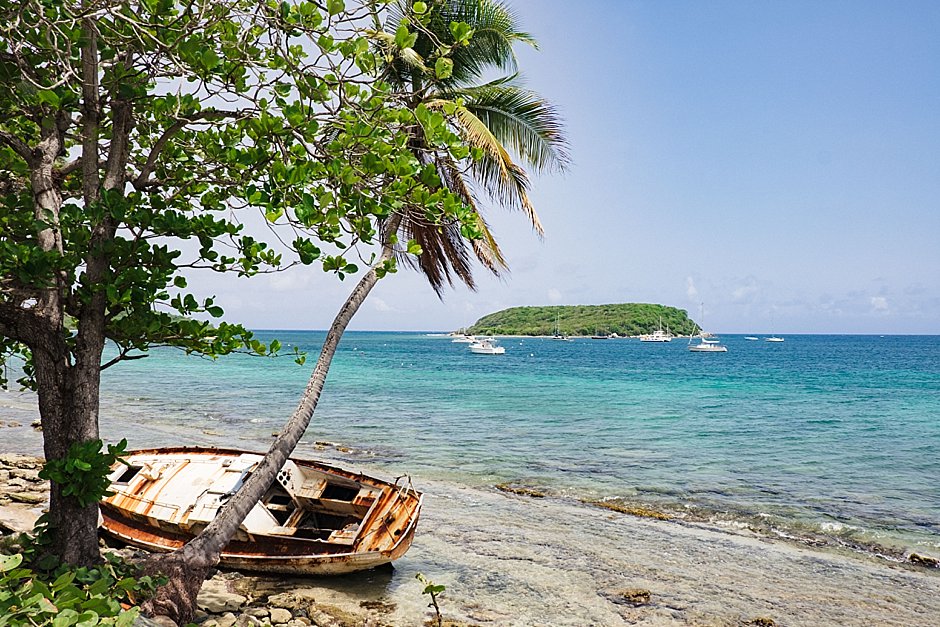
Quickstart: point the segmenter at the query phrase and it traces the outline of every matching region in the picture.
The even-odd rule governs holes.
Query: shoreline
[[[925,624],[925,617],[940,615],[940,569],[896,563],[838,551],[801,546],[739,529],[724,528],[698,521],[663,520],[627,514],[562,498],[544,498],[422,479],[426,502],[413,547],[393,568],[328,578],[277,578],[228,573],[217,576],[232,592],[255,590],[256,601],[286,603],[284,594],[325,605],[336,624],[415,625],[430,616],[416,574],[421,573],[447,589],[439,598],[444,617],[460,624],[549,625],[703,624],[710,625],[900,625]],[[538,546],[528,541],[538,534]]]

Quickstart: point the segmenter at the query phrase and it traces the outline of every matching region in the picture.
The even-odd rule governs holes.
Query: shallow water
[[[909,552],[940,554],[940,343],[939,337],[791,336],[781,345],[726,337],[728,354],[692,354],[682,341],[651,345],[631,340],[556,342],[547,339],[505,338],[505,356],[478,356],[446,338],[394,333],[349,333],[343,340],[321,403],[298,454],[330,456],[344,464],[391,476],[410,472],[419,488],[431,490],[414,549],[400,562],[387,594],[411,613],[424,607],[411,579],[418,570],[451,585],[448,592],[463,615],[502,624],[615,624],[641,611],[612,603],[603,591],[641,581],[662,599],[642,620],[737,620],[735,612],[782,609],[795,625],[814,615],[814,606],[764,597],[782,581],[756,586],[753,560],[773,546],[774,570],[810,582],[814,560],[890,591],[909,582],[936,591],[936,576],[891,567]],[[162,348],[149,357],[105,371],[101,418],[104,438],[128,437],[132,446],[204,444],[262,449],[293,408],[310,370],[289,360],[233,356],[213,362]],[[578,503],[582,500],[604,499],[663,510],[687,522],[650,523]],[[757,539],[777,537],[836,548],[867,561],[841,562],[842,556],[804,557]],[[30,396],[6,395],[0,401],[0,418],[27,420],[35,414]],[[310,332],[260,333],[311,352],[311,364],[323,334]],[[539,489],[551,496],[537,501],[495,492],[491,486],[504,481]],[[18,438],[0,438],[0,450],[37,446],[38,436],[18,428]],[[332,441],[352,450],[318,450],[315,441]],[[737,586],[744,591],[741,603],[721,599]],[[789,595],[815,594],[814,588],[795,583]],[[842,619],[853,616],[852,603],[845,601]],[[710,577],[708,586],[694,574],[697,568]],[[665,530],[643,540],[646,529]],[[706,532],[692,522],[718,530]]]

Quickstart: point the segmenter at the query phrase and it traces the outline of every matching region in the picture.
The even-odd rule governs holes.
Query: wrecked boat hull
[[[407,483],[393,483],[308,460],[289,459],[264,497],[249,513],[235,537],[221,554],[221,565],[239,570],[300,575],[335,575],[374,568],[393,561],[405,554],[413,540],[423,497]],[[175,551],[205,527],[263,456],[238,450],[187,448],[136,450],[124,457],[130,466],[116,465],[111,472],[113,494],[101,502],[102,531],[128,544],[156,552]]]

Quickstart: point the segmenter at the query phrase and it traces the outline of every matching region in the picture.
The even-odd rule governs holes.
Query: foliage
[[[152,594],[158,582],[147,576],[138,577],[137,568],[110,554],[106,562],[95,567],[71,569],[63,566],[44,573],[22,566],[24,557],[22,553],[0,556],[0,627],[51,625],[55,627],[108,625],[127,626],[132,624],[140,612],[137,607],[124,608],[137,604]]]
[[[557,332],[566,335],[591,335],[599,332],[630,336],[650,333],[660,327],[660,320],[664,331],[667,327],[674,334],[689,335],[694,332],[695,324],[684,310],[657,304],[628,303],[622,304],[532,307],[514,307],[490,314],[481,318],[465,332],[472,334],[513,335],[551,335]]]
[[[373,1],[172,0],[0,0],[0,372],[12,360],[20,363],[20,385],[38,388],[45,449],[53,472],[66,483],[53,482],[50,503],[51,551],[71,563],[90,564],[98,555],[94,526],[95,465],[73,444],[97,440],[100,372],[125,360],[145,357],[150,346],[163,345],[213,357],[238,350],[268,356],[281,347],[262,343],[241,325],[218,321],[224,313],[213,295],[194,291],[186,278],[196,271],[247,276],[312,265],[343,279],[374,263],[385,232],[402,214],[419,215],[428,228],[455,229],[470,240],[481,236],[478,215],[442,183],[432,161],[435,154],[465,159],[471,150],[438,110],[411,106],[413,94],[396,91],[382,75],[386,55],[409,40],[377,45],[377,33],[366,30],[377,10]],[[396,260],[422,252],[421,244],[404,239],[394,257],[380,260],[381,277],[396,271]],[[115,357],[102,364],[103,348],[109,342],[117,347]],[[67,541],[57,530],[72,522],[77,530]]]
[[[73,443],[66,457],[47,461],[39,474],[40,478],[53,481],[63,486],[63,494],[74,496],[82,506],[98,502],[103,498],[112,494],[108,489],[110,482],[108,478],[112,467],[117,462],[126,463],[121,457],[127,449],[127,439],[122,439],[117,445],[107,445],[107,452],[102,452],[103,443],[100,439]]]
[[[34,340],[20,321],[41,315],[53,288],[59,313],[75,317],[78,332],[62,334],[69,352],[78,354],[93,311],[101,304],[105,336],[120,348],[116,361],[142,356],[151,345],[171,345],[213,356],[241,349],[263,354],[271,350],[240,325],[208,322],[224,314],[212,296],[190,293],[184,273],[192,269],[246,276],[314,263],[341,278],[359,271],[358,256],[368,264],[380,223],[396,212],[413,211],[436,228],[453,225],[471,238],[478,234],[477,219],[458,197],[442,188],[438,176],[407,143],[417,132],[429,151],[467,155],[463,140],[426,107],[412,110],[377,76],[383,59],[359,24],[369,13],[369,3],[346,8],[346,2],[271,3],[261,0],[126,3],[118,0],[97,1],[92,17],[85,16],[84,3],[0,0],[0,337],[0,364],[14,357],[27,363],[25,382],[31,384]],[[50,207],[42,206],[30,174],[47,167],[35,148],[57,142],[49,179],[60,199]],[[266,241],[244,229],[250,212],[260,216]],[[81,62],[90,56],[98,65],[91,81]],[[96,101],[101,113],[91,116],[84,101]],[[402,255],[419,250],[405,245]]]
[[[443,623],[443,618],[437,600],[437,596],[445,591],[446,587],[443,585],[436,584],[421,573],[417,573],[415,578],[425,585],[422,594],[429,595],[431,600],[428,607],[434,608],[437,625],[440,627]]]
[[[391,88],[398,93],[409,94],[412,109],[428,111],[465,141],[465,151],[428,151],[420,137],[412,138],[411,147],[424,152],[428,163],[433,163],[443,185],[455,194],[471,209],[481,238],[469,238],[455,225],[441,227],[427,223],[419,213],[403,212],[402,231],[421,246],[423,255],[405,260],[422,271],[438,293],[455,278],[474,288],[470,260],[473,255],[495,275],[507,269],[503,255],[483,216],[490,205],[524,211],[537,233],[542,234],[542,226],[528,195],[530,180],[524,166],[535,172],[563,170],[569,161],[561,120],[552,105],[537,94],[522,87],[513,46],[518,42],[536,47],[535,39],[521,30],[515,13],[502,0],[438,0],[429,3],[401,0],[391,4],[385,29],[386,73]]]

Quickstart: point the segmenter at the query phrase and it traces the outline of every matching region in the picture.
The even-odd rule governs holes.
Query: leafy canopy
[[[23,365],[22,385],[33,382],[32,348],[48,293],[59,295],[63,322],[58,326],[72,354],[77,354],[92,304],[104,297],[104,334],[119,347],[116,361],[142,356],[150,345],[168,345],[212,356],[244,348],[263,355],[281,348],[260,343],[241,325],[207,321],[224,315],[212,297],[190,292],[185,274],[195,269],[248,276],[313,263],[341,278],[372,262],[381,224],[397,213],[419,214],[432,228],[455,229],[470,239],[480,237],[479,222],[462,198],[447,189],[423,151],[466,159],[470,149],[437,110],[408,106],[411,95],[390,87],[381,74],[388,42],[375,46],[376,33],[364,27],[377,22],[373,3],[243,0],[88,0],[84,1],[0,0],[0,366],[15,356]],[[437,58],[444,67],[468,37]],[[37,175],[50,174],[52,189],[36,188]],[[43,160],[42,149],[59,140],[53,160]],[[421,253],[419,244],[402,244],[403,255]],[[392,259],[379,268],[382,275],[396,270]],[[423,150],[408,144],[418,134]],[[252,220],[263,228],[245,229]],[[415,2],[414,13],[428,9]],[[8,384],[4,367],[0,384]]]

